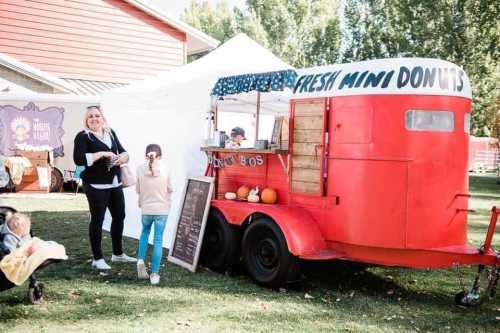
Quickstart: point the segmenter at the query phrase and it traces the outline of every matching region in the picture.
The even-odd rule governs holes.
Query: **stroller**
[[[28,299],[31,304],[39,304],[43,300],[44,292],[44,285],[36,280],[33,274],[29,278],[29,282]],[[4,273],[0,269],[0,292],[10,289],[17,285],[14,284],[5,277]],[[6,206],[0,206],[0,226],[4,224],[8,213],[13,213],[17,212],[14,208]],[[8,254],[11,252],[1,244],[3,244],[3,239],[0,239],[0,261]],[[37,271],[53,263],[61,261],[51,259],[46,261],[36,269]],[[30,232],[33,237],[31,230]]]

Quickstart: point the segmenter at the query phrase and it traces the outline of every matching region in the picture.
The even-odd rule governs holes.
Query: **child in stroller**
[[[27,240],[31,238],[32,234],[30,228],[30,222],[28,218],[21,214],[16,214],[17,212],[14,208],[6,206],[0,206],[0,230],[4,229],[4,232],[0,233],[0,261],[14,249]],[[43,300],[44,290],[44,285],[36,280],[33,274],[29,278],[29,283],[28,298],[31,304],[38,304]],[[3,272],[0,269],[0,292],[13,288],[15,284],[8,280]],[[49,259],[42,263],[36,270],[40,269],[47,266],[52,263],[61,261],[62,260]],[[3,226],[5,225],[9,216],[14,216],[14,220],[13,220],[10,228]],[[35,251],[31,246],[28,250],[29,255]],[[5,232],[6,228],[9,232]]]

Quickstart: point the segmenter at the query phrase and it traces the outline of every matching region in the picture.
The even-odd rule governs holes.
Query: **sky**
[[[190,4],[192,0],[145,0],[145,2],[148,2],[164,10],[168,13],[176,17],[176,18],[180,18],[183,13],[185,8]],[[235,6],[243,8],[246,0],[225,0],[231,6]],[[215,6],[218,0],[209,0],[210,3]],[[196,1],[200,2],[203,0],[198,0]]]

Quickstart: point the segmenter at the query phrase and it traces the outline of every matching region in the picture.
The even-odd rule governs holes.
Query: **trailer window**
[[[418,110],[408,110],[405,115],[405,125],[406,129],[414,131],[431,131],[452,132],[454,129],[454,113],[449,111],[440,111]]]
[[[464,116],[464,129],[465,133],[470,134],[471,120],[471,115],[470,113],[466,113]]]

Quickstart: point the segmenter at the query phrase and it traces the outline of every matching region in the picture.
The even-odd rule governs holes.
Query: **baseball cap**
[[[234,137],[238,135],[242,135],[244,140],[246,140],[245,133],[244,129],[240,127],[234,127],[231,131],[231,137]]]

